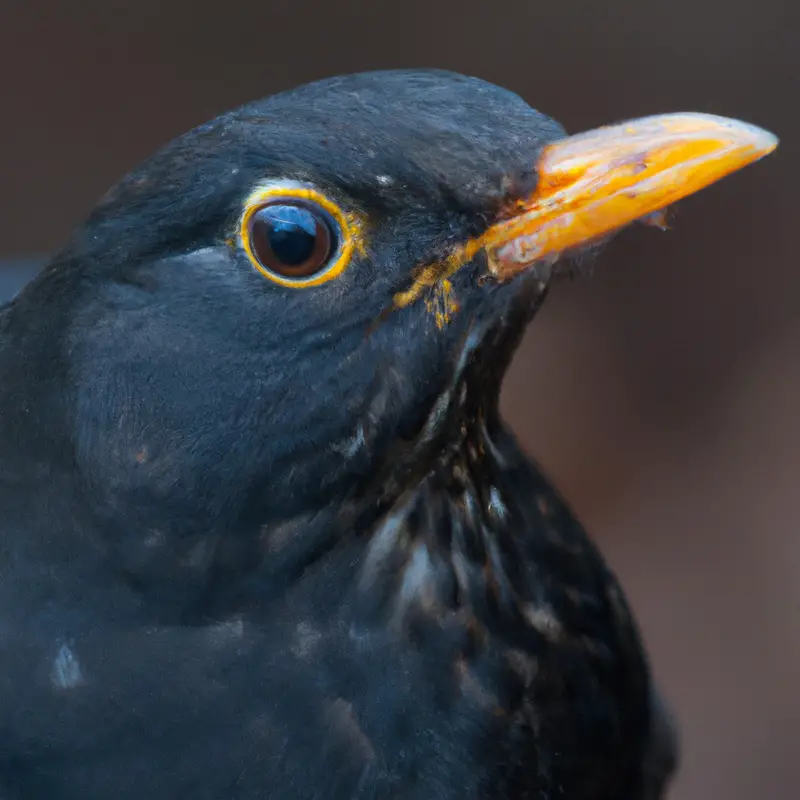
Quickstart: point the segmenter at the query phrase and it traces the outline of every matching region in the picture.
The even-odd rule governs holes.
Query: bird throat
[[[501,421],[498,410],[499,392],[503,377],[525,329],[544,296],[539,283],[532,298],[524,290],[506,308],[505,313],[475,324],[465,336],[451,383],[435,403],[422,429],[404,452],[396,453],[386,471],[376,479],[385,500],[384,512],[372,522],[360,576],[360,588],[371,597],[371,608],[382,609],[399,626],[410,615],[448,610],[508,607],[513,614],[525,613],[516,584],[528,581],[518,568],[525,558],[515,537],[530,527],[550,528],[529,518],[550,510],[559,502],[546,482],[524,455]]]

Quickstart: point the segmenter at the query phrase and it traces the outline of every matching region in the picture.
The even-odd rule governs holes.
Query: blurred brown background
[[[778,132],[782,148],[769,159],[683,203],[668,235],[644,227],[629,229],[609,247],[594,278],[560,287],[534,325],[507,383],[506,408],[518,431],[601,543],[637,608],[658,674],[683,723],[685,764],[671,797],[682,800],[796,798],[800,790],[800,492],[800,271],[794,245],[800,160],[800,5],[784,0],[643,0],[485,3],[478,0],[316,3],[121,0],[0,0],[0,189],[0,260],[51,252],[109,184],[165,140],[231,106],[330,73],[396,66],[440,66],[478,75],[510,87],[574,131],[617,119],[661,111],[700,110],[740,117]],[[0,272],[6,295],[20,275]]]

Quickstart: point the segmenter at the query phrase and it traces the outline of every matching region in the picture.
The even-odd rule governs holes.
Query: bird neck
[[[531,586],[537,584],[533,572],[546,563],[554,575],[572,570],[574,563],[594,552],[581,526],[538,468],[524,453],[498,414],[499,387],[527,323],[539,303],[523,302],[510,306],[506,318],[484,330],[478,327],[467,337],[454,378],[406,454],[391,459],[385,475],[380,475],[364,495],[385,497],[382,513],[372,520],[360,565],[358,585],[364,588],[370,613],[389,613],[395,621],[420,617],[412,611],[426,612],[470,609],[481,618],[501,611],[506,617],[524,615],[530,610]]]
[[[254,492],[257,501],[237,530],[250,532],[239,536],[223,535],[216,546],[216,557],[233,566],[215,576],[213,588],[196,611],[201,617],[234,614],[253,605],[254,594],[263,606],[292,592],[294,605],[307,575],[330,571],[358,571],[362,576],[339,584],[369,587],[363,596],[370,614],[383,605],[402,575],[422,575],[421,564],[437,562],[436,573],[453,581],[465,555],[496,558],[498,571],[514,580],[515,568],[499,562],[515,558],[514,537],[539,523],[527,518],[540,513],[531,504],[538,495],[553,495],[547,484],[520,449],[499,418],[499,387],[526,325],[542,297],[538,286],[534,295],[509,306],[506,314],[479,320],[466,331],[452,371],[422,416],[380,448],[380,458],[342,484],[319,505],[278,517],[263,502],[269,491]],[[525,518],[520,526],[517,512],[509,516],[511,507],[519,506]],[[339,602],[328,596],[322,605],[333,608]]]

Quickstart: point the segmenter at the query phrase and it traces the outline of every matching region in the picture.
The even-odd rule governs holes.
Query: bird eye
[[[250,244],[254,254],[263,268],[288,279],[307,278],[325,269],[333,252],[337,249],[337,238],[333,229],[335,224],[321,209],[297,202],[291,203],[278,201],[264,206],[253,213],[249,223]]]
[[[319,285],[340,274],[348,263],[355,245],[353,223],[335,204],[312,188],[275,186],[254,194],[247,203],[240,225],[241,242],[254,267],[264,276],[281,285],[295,288]]]

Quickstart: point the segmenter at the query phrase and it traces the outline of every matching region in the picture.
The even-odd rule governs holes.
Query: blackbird
[[[642,800],[661,796],[676,761],[675,731],[655,689],[636,626],[618,584],[569,508],[516,442],[498,414],[498,390],[515,347],[556,277],[581,271],[602,240],[637,218],[659,224],[659,210],[775,149],[775,136],[743,123],[703,114],[673,114],[629,122],[573,137],[514,94],[480,80],[440,71],[386,71],[323,80],[226,113],[173,142],[112,189],[43,271],[0,314],[0,797],[4,800],[80,800],[324,798]]]

